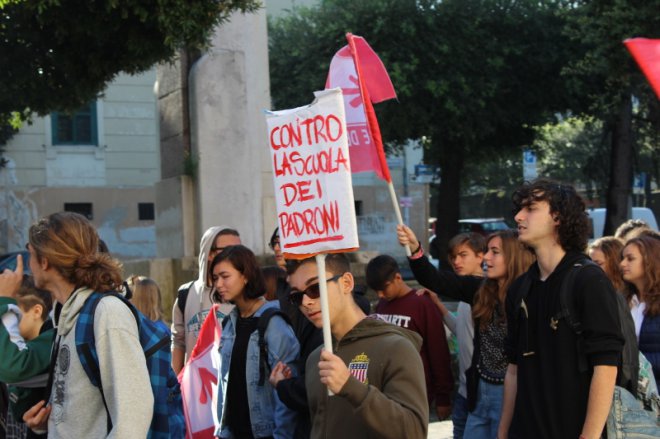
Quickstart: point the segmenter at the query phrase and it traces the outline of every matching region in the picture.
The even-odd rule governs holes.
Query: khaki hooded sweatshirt
[[[312,439],[328,438],[355,439],[375,438],[412,439],[427,437],[429,413],[423,364],[419,352],[422,342],[420,335],[379,320],[364,318],[339,341],[334,341],[334,351],[348,366],[351,376],[338,394],[329,397],[326,386],[320,382],[318,364],[322,346],[316,349],[309,357],[306,364],[306,383],[309,406],[312,420]]]

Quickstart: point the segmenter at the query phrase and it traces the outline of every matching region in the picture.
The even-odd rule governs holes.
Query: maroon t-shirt
[[[382,319],[396,325],[416,332],[421,335],[423,342],[420,353],[424,367],[429,402],[435,399],[435,406],[449,406],[454,385],[450,364],[450,357],[442,315],[440,311],[427,295],[417,296],[416,290],[412,290],[403,297],[388,301],[382,298],[377,305],[375,311]]]

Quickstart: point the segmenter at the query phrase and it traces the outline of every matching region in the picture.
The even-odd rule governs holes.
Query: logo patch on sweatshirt
[[[368,384],[367,374],[370,360],[368,356],[363,352],[352,359],[348,366],[350,373],[359,381],[364,384]]]

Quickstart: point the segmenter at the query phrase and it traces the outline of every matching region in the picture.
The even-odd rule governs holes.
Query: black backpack
[[[289,317],[284,312],[278,308],[269,308],[262,313],[258,318],[257,329],[258,333],[259,357],[259,378],[258,385],[263,386],[266,378],[266,374],[270,375],[271,366],[268,363],[268,357],[267,344],[265,338],[265,333],[271,319],[275,316],[279,316],[291,327],[291,323]],[[230,317],[231,316],[226,315],[222,321],[222,325],[223,331]]]
[[[185,316],[185,308],[188,295],[189,291],[191,287],[195,281],[194,280],[182,285],[177,292],[177,304],[183,316]]]
[[[629,307],[624,297],[616,292],[618,311],[624,343],[621,359],[617,374],[617,385],[624,388],[634,395],[638,394],[637,389],[639,369],[639,354],[634,323]],[[584,342],[581,324],[572,293],[576,278],[582,270],[599,266],[586,257],[577,262],[572,266],[562,282],[559,295],[560,301],[560,310],[551,320],[556,324],[563,318],[577,336],[578,368],[580,372],[586,372],[588,368],[586,356],[584,349]],[[522,306],[522,302],[527,296],[531,288],[532,280],[527,272],[522,276],[522,283],[518,290],[514,309],[518,310]],[[517,318],[514,323],[515,327],[515,333],[518,333]]]

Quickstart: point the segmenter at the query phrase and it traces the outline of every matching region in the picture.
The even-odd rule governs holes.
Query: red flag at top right
[[[649,81],[659,99],[660,99],[660,39],[633,38],[625,40],[624,43],[634,58]]]

